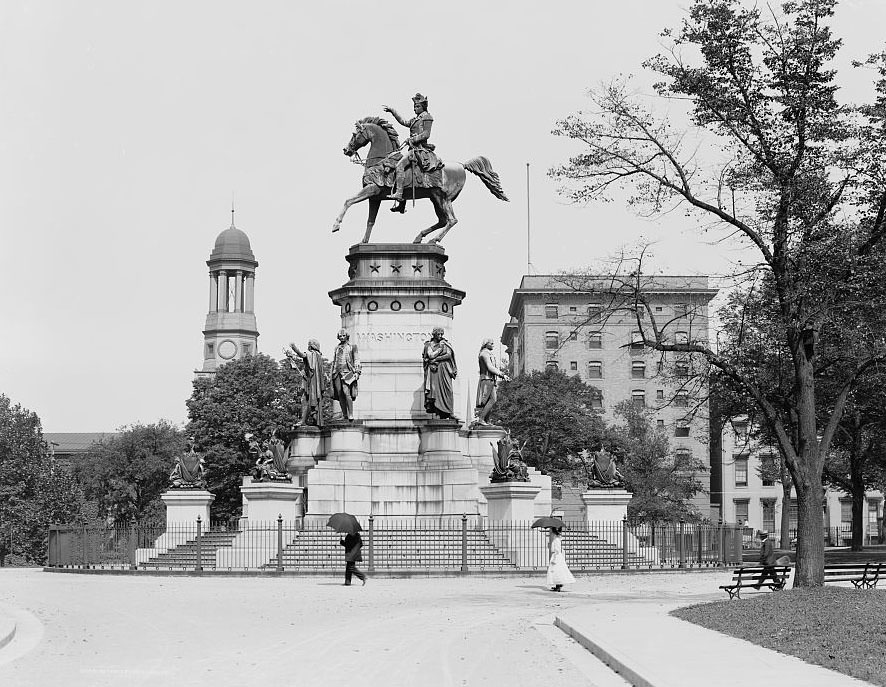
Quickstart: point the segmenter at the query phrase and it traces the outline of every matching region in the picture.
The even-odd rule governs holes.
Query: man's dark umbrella
[[[339,533],[353,534],[363,529],[355,516],[347,513],[342,512],[333,514],[329,519],[327,523],[328,527],[332,528]]]
[[[565,527],[565,523],[559,518],[551,516],[545,516],[537,519],[531,526],[533,528],[555,528],[562,529]]]

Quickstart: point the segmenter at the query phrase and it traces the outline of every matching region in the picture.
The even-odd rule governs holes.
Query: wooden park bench
[[[851,582],[856,589],[868,589],[875,588],[881,575],[886,576],[886,562],[860,562],[856,563],[842,563],[826,564],[824,568],[824,582]]]
[[[760,583],[764,567],[759,565],[753,566],[744,566],[734,570],[731,584],[723,585],[719,587],[727,592],[729,599],[740,598],[740,591],[749,587],[754,587]],[[779,582],[773,582],[770,575],[761,587],[768,587],[773,590],[780,590],[784,588],[791,569],[790,565],[777,565],[772,567]]]

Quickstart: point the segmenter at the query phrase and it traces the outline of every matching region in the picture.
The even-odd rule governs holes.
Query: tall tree
[[[212,509],[214,518],[223,519],[239,514],[242,502],[239,489],[242,476],[249,474],[252,464],[248,454],[247,432],[266,439],[275,428],[283,436],[294,427],[298,419],[302,380],[299,372],[288,364],[280,365],[267,355],[257,354],[227,363],[219,368],[213,378],[195,378],[193,394],[187,402],[189,421],[186,431],[194,440],[196,450],[205,454],[208,488],[216,497]]]
[[[588,478],[586,464],[581,458],[582,451],[599,446],[603,439],[604,424],[598,411],[592,407],[600,392],[584,382],[576,375],[568,375],[560,371],[548,369],[520,376],[501,385],[499,399],[490,416],[491,422],[507,427],[518,444],[524,445],[523,455],[528,465],[535,467],[559,481],[574,482],[586,482]]]
[[[74,464],[74,475],[83,487],[86,496],[97,503],[100,517],[108,517],[120,522],[151,520],[160,517],[164,511],[160,495],[169,487],[169,475],[174,463],[174,458],[185,450],[185,436],[182,430],[169,422],[162,420],[150,425],[136,424],[119,429],[117,434],[103,439],[89,448],[84,456]]]
[[[628,517],[633,521],[650,523],[683,519],[698,520],[701,515],[691,502],[692,497],[705,491],[698,475],[706,470],[704,464],[697,456],[672,450],[666,431],[657,427],[653,422],[654,412],[644,407],[637,407],[630,401],[624,401],[616,405],[613,412],[618,423],[608,429],[607,448],[618,455],[626,486],[633,495],[628,507]]]
[[[799,0],[783,3],[779,15],[743,5],[737,0],[693,0],[681,29],[664,33],[672,49],[644,64],[663,79],[655,86],[658,97],[689,104],[689,131],[648,107],[620,80],[591,92],[597,112],[564,120],[554,132],[582,143],[583,151],[553,173],[575,200],[586,201],[608,195],[617,186],[633,188],[633,200],[656,212],[680,203],[707,222],[704,228],[719,227],[757,253],[748,274],[769,281],[775,301],[774,316],[790,374],[785,408],[774,405],[761,381],[747,372],[742,348],[716,349],[705,342],[674,343],[653,321],[637,319],[647,345],[657,350],[697,356],[717,368],[736,387],[751,396],[782,451],[798,496],[798,537],[796,586],[823,585],[822,470],[849,395],[867,368],[886,358],[882,329],[857,331],[857,355],[830,366],[837,394],[826,413],[817,402],[816,378],[821,332],[831,325],[836,311],[845,323],[872,309],[886,310],[886,300],[880,287],[886,229],[886,56],[876,56],[870,61],[881,71],[873,104],[864,108],[839,105],[832,61],[840,45],[829,26],[836,0]],[[643,308],[641,270],[634,270],[625,281],[638,308]]]
[[[82,494],[66,471],[55,466],[43,436],[40,420],[35,413],[12,403],[7,396],[0,394],[0,562],[10,557],[26,563],[41,563],[45,561],[48,526],[54,522],[69,522],[79,514],[82,503]]]

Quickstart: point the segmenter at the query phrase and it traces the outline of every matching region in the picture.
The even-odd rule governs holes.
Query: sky
[[[741,251],[698,232],[696,222],[678,211],[655,219],[639,217],[622,201],[575,206],[562,197],[546,172],[578,149],[550,133],[557,120],[588,106],[587,89],[620,74],[638,74],[637,89],[648,88],[651,77],[640,75],[642,61],[660,51],[660,30],[679,25],[689,3],[666,0],[402,3],[364,2],[154,2],[5,0],[0,6],[0,252],[5,294],[0,319],[0,392],[38,414],[46,432],[108,431],[137,422],[185,422],[194,370],[202,367],[203,331],[209,296],[207,261],[218,234],[230,225],[233,199],[236,226],[248,234],[257,261],[255,303],[260,351],[279,359],[284,345],[318,337],[325,353],[333,351],[340,313],[326,294],[347,280],[345,254],[365,230],[367,204],[353,206],[337,235],[330,230],[345,198],[359,191],[362,170],[341,154],[357,120],[390,105],[407,116],[417,90],[428,96],[434,125],[431,139],[442,159],[464,161],[481,153],[491,160],[512,202],[501,203],[471,174],[454,208],[460,222],[442,242],[449,256],[447,280],[468,295],[455,312],[454,337],[461,360],[471,359],[484,337],[499,339],[512,291],[529,268],[539,275],[592,265],[628,245],[653,241],[656,270],[671,274],[727,274]],[[872,75],[848,68],[850,61],[883,49],[886,1],[845,0],[832,25],[845,44],[839,58],[844,99],[867,98]],[[383,205],[372,239],[381,242],[409,241],[435,219],[426,200],[396,217]]]

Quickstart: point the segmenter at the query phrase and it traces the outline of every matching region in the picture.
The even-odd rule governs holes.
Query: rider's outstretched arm
[[[394,117],[397,122],[403,126],[408,127],[409,123],[402,118],[397,111],[389,106],[384,106],[384,111],[388,112]]]

